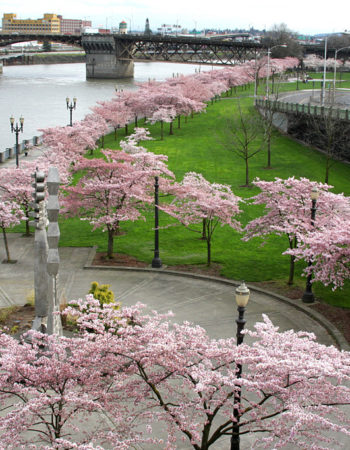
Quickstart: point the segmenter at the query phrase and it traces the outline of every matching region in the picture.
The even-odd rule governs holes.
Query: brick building
[[[64,34],[81,34],[84,28],[87,27],[91,27],[91,21],[82,20],[78,19],[64,19],[61,15],[57,15],[60,20],[60,25],[61,33]]]

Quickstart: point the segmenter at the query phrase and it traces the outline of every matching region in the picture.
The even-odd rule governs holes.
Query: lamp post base
[[[160,268],[162,267],[162,263],[160,258],[158,257],[154,257],[152,261],[151,267],[154,268]]]
[[[315,300],[314,294],[311,292],[309,292],[305,291],[302,297],[302,301],[305,303],[313,303]]]

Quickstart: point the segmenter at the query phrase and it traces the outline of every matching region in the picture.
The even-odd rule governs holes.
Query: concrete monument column
[[[47,268],[48,278],[48,294],[47,298],[48,302],[48,310],[47,333],[50,334],[63,335],[62,329],[61,316],[59,315],[60,307],[58,293],[58,274],[60,258],[59,259],[58,245],[60,234],[58,222],[59,208],[58,192],[60,181],[58,169],[52,166],[49,170],[47,180],[47,187],[49,195],[47,205],[47,212],[49,223],[47,232],[48,246]]]

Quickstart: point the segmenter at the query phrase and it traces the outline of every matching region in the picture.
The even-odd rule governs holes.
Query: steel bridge
[[[121,78],[133,76],[133,64],[135,60],[161,61],[182,63],[232,65],[244,62],[266,54],[267,48],[263,44],[246,40],[246,34],[239,34],[218,38],[157,35],[135,34],[89,34],[77,35],[55,34],[32,34],[0,33],[0,48],[11,44],[36,40],[58,42],[70,45],[82,47],[86,53],[86,73],[88,78]],[[303,49],[305,54],[313,53],[320,54],[324,51],[323,46],[305,45]],[[329,49],[329,55],[334,54],[334,49]]]
[[[237,42],[236,38],[242,35],[231,35],[224,39],[214,39],[199,37],[165,36],[158,35],[132,34],[125,35],[115,34],[87,34],[79,36],[59,34],[12,34],[0,33],[0,47],[21,42],[37,40],[48,40],[83,47],[87,54],[96,51],[103,51],[110,54],[114,49],[113,40],[117,46],[122,48],[120,57],[126,59],[138,59],[164,61],[197,62],[204,64],[210,64],[214,61],[219,64],[232,64],[250,59],[264,48],[262,44],[248,41]]]

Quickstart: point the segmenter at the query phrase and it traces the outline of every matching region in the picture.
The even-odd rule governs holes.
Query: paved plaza
[[[163,269],[149,269],[97,268],[90,265],[95,249],[87,248],[64,247],[60,248],[59,293],[61,303],[86,296],[92,281],[110,285],[117,299],[124,305],[131,305],[138,301],[159,312],[174,311],[177,323],[187,320],[203,326],[213,338],[229,337],[235,334],[236,305],[234,292],[235,282],[199,276],[188,276]],[[275,325],[279,326],[281,331],[289,329],[311,331],[316,334],[318,341],[327,345],[336,344],[338,339],[342,345],[342,336],[320,316],[312,311],[299,300],[290,300],[251,287],[251,295],[246,314],[247,326],[252,327],[255,322],[261,320],[262,314],[267,314]],[[11,258],[17,260],[17,264],[0,264],[0,307],[16,304],[23,305],[34,288],[33,266],[34,262],[34,237],[25,237],[16,233],[8,233]],[[5,259],[4,245],[0,245],[0,261]],[[333,332],[333,337],[327,329]]]

